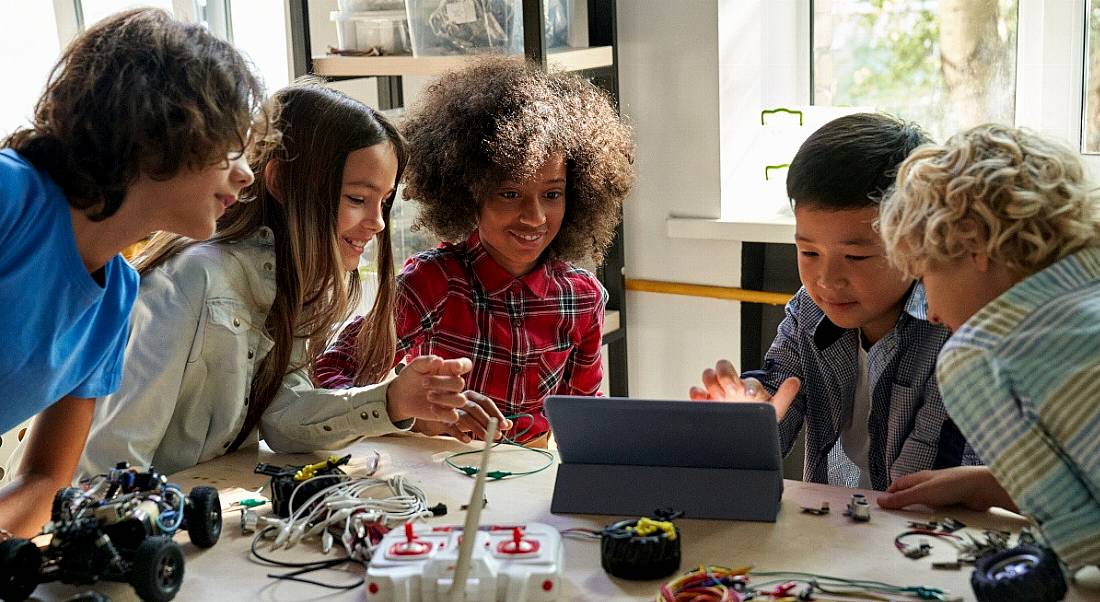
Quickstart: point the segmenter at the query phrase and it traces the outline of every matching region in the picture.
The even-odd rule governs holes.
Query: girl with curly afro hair
[[[603,376],[600,355],[606,291],[593,274],[572,262],[601,262],[620,219],[622,202],[634,181],[632,137],[607,95],[582,77],[566,73],[545,73],[518,60],[488,57],[463,70],[446,74],[426,90],[422,102],[407,117],[403,130],[411,148],[404,195],[419,205],[418,227],[426,228],[445,242],[439,247],[410,258],[398,278],[396,363],[427,354],[473,360],[473,369],[467,376],[467,403],[455,425],[418,421],[414,429],[424,433],[450,435],[464,441],[483,436],[488,419],[500,412],[512,419],[501,423],[506,436],[521,442],[544,444],[549,427],[541,408],[548,395],[595,395]],[[353,359],[360,322],[351,323],[317,365],[315,375],[322,386],[365,385]]]

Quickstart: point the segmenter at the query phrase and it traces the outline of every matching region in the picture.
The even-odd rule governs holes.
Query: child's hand
[[[390,384],[387,391],[387,410],[392,422],[413,418],[452,424],[459,420],[458,409],[464,408],[468,400],[463,394],[465,382],[461,375],[470,372],[473,363],[468,359],[445,360],[433,354],[414,358]]]
[[[934,508],[955,505],[961,505],[972,510],[985,511],[995,505],[1018,513],[1018,508],[986,466],[961,466],[937,470],[925,470],[903,476],[895,480],[887,489],[887,494],[878,498],[878,504],[885,509],[899,509],[914,505],[922,505]]]
[[[742,379],[732,363],[725,359],[718,361],[714,369],[707,368],[702,375],[703,387],[693,386],[689,391],[690,400],[703,400],[749,402],[770,402],[774,406],[778,420],[782,420],[798,392],[800,385],[799,379],[792,377],[784,381],[774,395],[770,395],[762,383],[753,378]]]
[[[449,435],[465,443],[474,439],[483,440],[487,433],[488,420],[495,417],[498,421],[497,441],[501,438],[505,432],[512,428],[512,422],[504,417],[494,402],[489,398],[473,391],[467,391],[463,393],[468,400],[463,408],[458,410],[459,418],[454,424],[426,421],[418,421],[412,430],[428,435]]]

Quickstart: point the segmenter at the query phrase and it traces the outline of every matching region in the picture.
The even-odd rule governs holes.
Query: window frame
[[[811,105],[813,85],[812,45],[814,0],[737,1],[718,0],[720,106],[722,170],[721,221],[744,221],[746,201],[744,171],[738,169],[740,162],[751,155],[757,132],[751,128],[763,107]],[[1016,87],[1015,124],[1055,137],[1076,150],[1094,178],[1100,179],[1100,155],[1081,152],[1084,128],[1085,66],[1087,47],[1087,0],[1019,0],[1017,23]],[[759,56],[761,60],[724,60],[728,56]],[[740,86],[736,94],[726,87],[726,82],[751,83]],[[730,40],[729,32],[740,31],[744,40]]]

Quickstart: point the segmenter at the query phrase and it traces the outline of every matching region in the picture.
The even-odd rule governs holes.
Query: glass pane
[[[18,128],[29,126],[34,110],[34,106],[45,86],[49,72],[58,58],[60,48],[53,2],[13,2],[0,2],[0,52],[4,56],[13,58],[5,61],[0,73],[5,83],[4,91],[0,96],[0,138],[5,137]]]
[[[1100,153],[1100,0],[1090,0],[1088,6],[1087,23],[1088,27],[1087,52],[1085,68],[1085,95],[1083,113],[1083,129],[1082,152],[1095,154]]]
[[[82,11],[82,20],[85,30],[104,18],[122,10],[139,7],[152,7],[164,9],[171,14],[173,10],[173,0],[144,0],[140,1],[126,0],[80,0],[80,7]]]
[[[287,31],[286,14],[281,10],[270,10],[270,0],[233,0],[229,5],[231,10],[232,40],[237,49],[248,57],[262,76],[267,90],[271,93],[287,85],[290,81],[290,70],[286,36],[277,33]]]
[[[1017,22],[1017,0],[814,0],[814,104],[840,106],[869,106],[921,124],[939,141],[962,129],[987,122],[1014,123]]]
[[[407,258],[419,252],[433,248],[438,245],[438,241],[425,230],[413,231],[411,227],[417,215],[417,204],[401,199],[401,193],[399,189],[396,201],[391,211],[390,221],[386,226],[391,229],[391,240],[395,270],[395,274],[399,273]],[[376,241],[372,239],[365,249],[360,261],[359,271],[363,289],[363,293],[358,306],[352,313],[351,317],[368,314],[378,290],[375,260],[377,249]]]
[[[412,231],[412,225],[418,214],[416,203],[401,199],[401,190],[398,190],[398,199],[391,210],[390,221],[386,226],[390,229],[395,271],[399,272],[408,257],[425,250],[438,246],[438,240],[426,230]],[[373,273],[375,269],[375,260],[376,246],[373,239],[364,251],[360,266],[361,274]]]

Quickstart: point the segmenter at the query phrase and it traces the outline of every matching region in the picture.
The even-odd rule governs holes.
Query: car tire
[[[0,542],[0,599],[8,601],[19,601],[26,600],[38,585],[42,561],[41,553],[37,546],[29,540],[18,538],[13,538]]]
[[[189,537],[192,543],[201,548],[209,548],[216,544],[220,537],[222,526],[222,520],[220,500],[216,489],[211,487],[196,487],[190,492],[185,510],[185,516]]]
[[[1008,600],[1019,602],[1052,602],[1064,599],[1067,591],[1067,585],[1057,557],[1049,548],[1027,545],[1021,545],[979,559],[971,576],[971,584],[978,602],[997,602]]]
[[[184,572],[184,560],[182,552],[177,544],[168,537],[157,536],[145,539],[136,550],[131,566],[130,583],[141,599],[152,602],[168,602],[176,596],[182,583]]]

